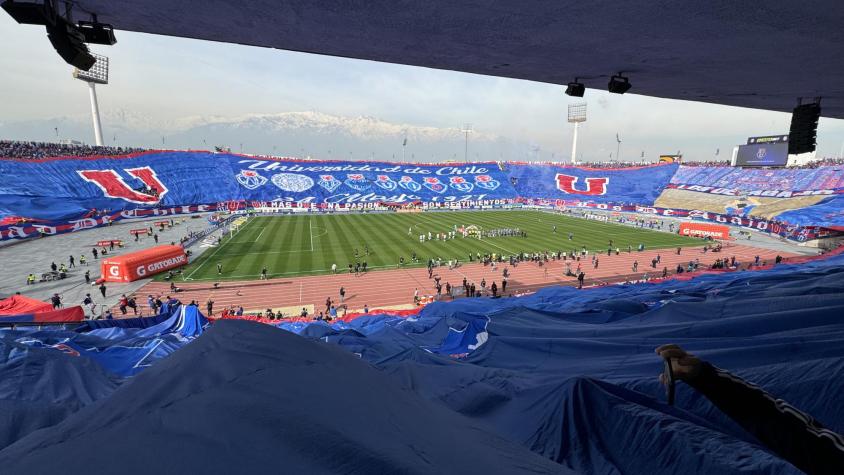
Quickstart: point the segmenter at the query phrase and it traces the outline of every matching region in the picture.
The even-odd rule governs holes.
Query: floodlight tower
[[[108,84],[108,69],[109,61],[107,57],[92,53],[96,60],[93,66],[87,71],[74,68],[73,77],[87,83],[89,88],[92,115],[95,138],[95,142],[97,146],[103,146],[102,129],[97,100],[95,84]]]
[[[576,164],[576,152],[579,123],[586,122],[586,116],[587,104],[585,103],[568,104],[568,123],[574,123],[574,128],[572,148],[571,161],[572,165]]]
[[[464,162],[468,162],[468,138],[469,134],[473,131],[472,128],[472,124],[468,123],[466,123],[461,130],[465,135],[464,161]]]

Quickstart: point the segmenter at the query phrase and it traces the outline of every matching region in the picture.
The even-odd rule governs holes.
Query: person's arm
[[[816,420],[784,401],[774,397],[759,387],[697,358],[675,345],[665,345],[657,348],[657,353],[664,358],[670,359],[675,378],[684,381],[708,398],[715,406],[752,434],[768,448],[803,471],[812,474],[844,474],[844,437],[826,428]],[[664,381],[664,374],[659,378]]]

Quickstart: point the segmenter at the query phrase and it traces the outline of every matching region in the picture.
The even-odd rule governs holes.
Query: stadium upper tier
[[[830,230],[844,229],[840,193],[844,192],[844,167],[833,165],[807,169],[755,170],[721,167],[690,167],[668,164],[613,169],[525,163],[456,163],[422,164],[281,159],[195,151],[150,151],[122,156],[48,158],[37,160],[0,159],[0,175],[4,178],[0,191],[0,238],[7,239],[72,231],[102,225],[117,219],[247,207],[269,202],[280,202],[319,207],[422,203],[522,204],[594,208],[696,218],[745,226],[803,240],[816,237]]]

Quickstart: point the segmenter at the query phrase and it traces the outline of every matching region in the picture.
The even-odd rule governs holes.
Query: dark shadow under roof
[[[228,1],[220,0],[77,0],[74,19],[87,19],[84,11],[99,13],[99,20],[123,30],[235,43],[563,84],[579,76],[587,87],[605,89],[608,75],[623,70],[630,78],[635,94],[790,112],[799,97],[823,96],[823,116],[844,118],[844,3],[839,0],[796,2],[791,0],[678,2],[658,0],[520,1],[362,0],[353,1],[271,0]]]

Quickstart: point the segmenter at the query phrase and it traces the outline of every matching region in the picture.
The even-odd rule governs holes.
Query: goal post
[[[229,227],[230,233],[230,238],[231,238],[240,231],[241,228],[247,223],[248,219],[246,216],[240,216],[233,221]]]

